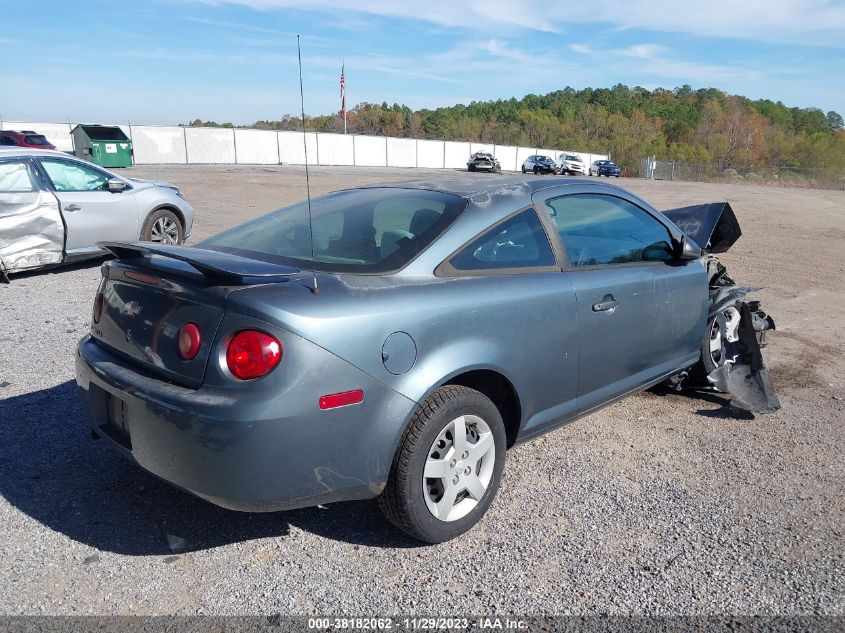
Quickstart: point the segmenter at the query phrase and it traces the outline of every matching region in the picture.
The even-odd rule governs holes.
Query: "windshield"
[[[435,191],[386,187],[375,187],[336,192],[312,200],[314,261],[318,270],[330,272],[377,273],[392,271],[403,267],[435,240],[466,208],[466,200],[458,196]],[[302,268],[310,268],[312,264],[307,202],[303,201],[227,230],[201,243],[199,247],[225,251]]]
[[[567,155],[565,158],[565,160],[571,161],[575,161],[580,162],[580,158],[574,155]]]
[[[44,135],[27,135],[24,140],[27,144],[34,145],[48,145],[50,144]]]

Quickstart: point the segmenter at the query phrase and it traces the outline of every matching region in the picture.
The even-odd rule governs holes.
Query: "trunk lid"
[[[239,256],[192,248],[110,243],[100,243],[103,247],[122,258],[103,265],[103,277],[100,287],[104,301],[102,313],[98,322],[91,325],[91,337],[117,354],[153,374],[186,386],[197,387],[202,384],[217,330],[225,314],[226,295],[235,287],[269,282],[284,283],[298,271]],[[192,360],[183,359],[179,352],[178,341],[180,329],[187,323],[195,323],[201,332],[200,350]]]

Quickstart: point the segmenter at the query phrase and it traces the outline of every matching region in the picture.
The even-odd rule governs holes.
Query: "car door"
[[[57,200],[40,179],[31,160],[25,157],[0,158],[0,273],[25,270],[49,264],[60,263],[63,258],[64,240],[65,234]]]
[[[571,284],[561,270],[560,257],[549,237],[552,224],[542,219],[532,206],[511,215],[462,246],[436,269],[439,278],[453,278],[448,287],[436,290],[440,296],[453,292],[473,298],[471,306],[450,318],[450,333],[465,331],[464,342],[473,348],[473,360],[485,359],[508,374],[520,396],[524,425],[520,432],[521,439],[536,434],[577,414],[578,349],[575,295]],[[418,341],[419,349],[437,349],[443,342],[424,338]],[[440,336],[435,328],[430,328],[430,336]]]
[[[96,242],[103,240],[134,241],[139,238],[139,210],[130,185],[121,192],[108,191],[108,181],[112,176],[106,172],[86,163],[70,159],[47,157],[39,157],[39,162],[50,182],[58,200],[67,229],[66,250],[69,257],[97,251]]]
[[[698,359],[705,325],[708,296],[706,272],[700,260],[681,262],[674,257],[675,243],[666,220],[656,211],[642,207],[634,197],[628,198],[621,193],[602,193],[585,186],[582,191],[563,195],[546,192],[542,205],[554,223],[567,259],[566,274],[575,289],[580,356],[578,399],[580,412],[586,412],[620,396],[654,383],[692,364]]]

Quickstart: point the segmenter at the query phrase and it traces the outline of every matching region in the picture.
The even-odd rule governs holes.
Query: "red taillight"
[[[339,393],[326,395],[320,397],[318,403],[320,409],[324,410],[361,403],[364,399],[364,391],[359,389]]]
[[[263,332],[251,330],[244,330],[235,334],[229,343],[226,353],[226,361],[230,372],[236,377],[243,380],[256,378],[266,375],[278,365],[282,356],[282,347],[280,342],[274,337]]]
[[[104,297],[102,292],[98,292],[95,298],[92,313],[92,317],[94,324],[98,323],[102,315],[104,307]]]
[[[178,346],[179,352],[183,359],[188,360],[194,359],[198,354],[201,344],[201,333],[198,326],[193,323],[186,323],[180,329],[178,339]]]
[[[160,282],[158,278],[148,274],[130,270],[126,270],[124,273],[125,277],[132,279],[136,281],[153,285],[159,285]]]

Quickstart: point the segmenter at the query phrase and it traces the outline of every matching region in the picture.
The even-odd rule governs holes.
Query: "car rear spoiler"
[[[298,269],[234,254],[212,250],[146,243],[110,242],[98,242],[99,247],[113,254],[121,260],[128,260],[154,256],[159,256],[187,263],[208,279],[222,284],[239,285],[254,283],[269,283],[283,281],[289,281],[291,277],[299,273]]]
[[[724,253],[738,240],[742,233],[737,219],[729,203],[725,202],[715,202],[689,206],[663,211],[663,213],[687,235],[704,248],[704,252],[717,253]]]

